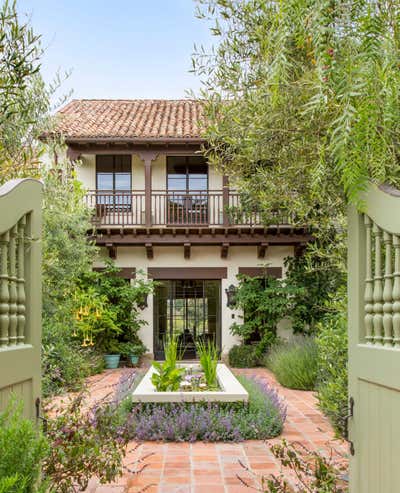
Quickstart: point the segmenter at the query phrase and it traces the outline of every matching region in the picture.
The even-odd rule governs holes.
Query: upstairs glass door
[[[131,193],[132,187],[132,174],[131,155],[96,155],[96,179],[97,205],[103,206],[109,209],[127,211],[131,209],[132,197]]]
[[[168,223],[172,224],[189,225],[208,225],[208,166],[203,156],[169,156],[167,159],[167,180],[168,202],[167,211],[168,219]]]

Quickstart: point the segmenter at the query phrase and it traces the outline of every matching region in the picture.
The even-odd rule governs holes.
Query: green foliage
[[[242,344],[240,345],[236,345],[231,348],[228,355],[229,361],[229,366],[236,368],[250,368],[258,366],[259,360],[256,353],[257,349],[255,345],[247,344],[249,345]]]
[[[60,324],[53,323],[46,326],[46,333],[44,334],[45,342],[42,349],[42,390],[44,395],[49,396],[67,390],[76,391],[80,389],[84,378],[102,371],[104,367],[103,358],[94,350],[90,348],[82,348],[80,344],[69,335],[70,329]]]
[[[399,154],[400,106],[400,72],[398,68],[400,47],[398,2],[384,1],[329,2],[325,0],[270,2],[266,0],[237,1],[233,0],[199,0],[198,16],[210,22],[215,44],[211,50],[197,49],[193,59],[194,70],[202,77],[203,89],[200,94],[209,123],[204,130],[208,159],[230,177],[234,185],[270,216],[268,223],[273,222],[273,211],[281,210],[289,214],[295,224],[311,226],[313,234],[323,245],[322,258],[326,269],[333,267],[346,272],[345,239],[347,199],[362,208],[362,193],[369,179],[378,183],[389,182],[398,187],[400,182]],[[319,247],[317,242],[310,250],[310,256]]]
[[[298,339],[288,342],[281,342],[272,347],[267,357],[267,366],[272,370],[278,381],[282,385],[289,388],[303,390],[314,390],[316,384],[318,368],[318,351],[317,346],[314,340],[310,338]]]
[[[55,493],[68,493],[77,489],[81,491],[85,490],[90,479],[95,476],[103,483],[111,482],[121,475],[123,469],[122,460],[124,456],[128,439],[123,427],[120,422],[119,415],[114,406],[110,404],[99,403],[92,409],[88,409],[82,392],[62,411],[48,421],[47,437],[51,445],[49,454],[45,460],[43,470],[45,477],[51,481],[51,491]]]
[[[244,319],[242,324],[234,323],[231,327],[232,334],[240,336],[245,344],[254,340],[258,342],[257,347],[257,356],[259,359],[265,351],[275,340],[278,322],[290,312],[291,304],[291,297],[298,292],[298,288],[287,285],[283,280],[273,278],[266,276],[263,278],[254,278],[246,276],[239,276],[240,281],[236,297],[236,305],[244,312]]]
[[[69,162],[53,163],[51,167],[44,167],[41,171],[44,188],[42,249],[43,255],[42,271],[43,293],[43,356],[44,392],[46,396],[67,389],[76,390],[83,378],[98,366],[92,363],[90,355],[83,354],[77,340],[72,336],[75,323],[75,294],[79,286],[80,279],[84,273],[91,271],[93,262],[98,250],[92,242],[88,241],[87,232],[90,228],[90,212],[84,204],[84,191],[74,175]]]
[[[330,457],[326,457],[315,451],[311,451],[297,442],[289,443],[284,439],[282,442],[271,446],[270,449],[274,456],[285,470],[278,475],[262,476],[258,490],[265,493],[310,493],[314,492],[323,493],[348,493],[348,487],[343,477],[347,472],[347,466],[342,457],[332,458],[332,453]],[[290,471],[296,479],[296,489],[293,488],[293,483],[288,481],[286,471]],[[241,480],[246,484],[247,480]]]
[[[139,346],[141,342],[137,334],[141,326],[146,323],[141,319],[139,306],[143,300],[143,298],[153,292],[155,282],[137,277],[132,283],[119,276],[120,269],[109,259],[104,270],[98,271],[88,271],[83,274],[80,280],[79,289],[76,294],[76,302],[78,313],[78,322],[79,336],[94,342],[95,346],[101,351],[106,352],[115,349],[119,342],[128,342]]]
[[[178,336],[176,334],[172,334],[167,336],[164,340],[164,348],[165,360],[171,367],[175,367],[178,360],[182,359],[184,348],[180,344]]]
[[[128,342],[124,343],[120,343],[119,346],[121,355],[128,357],[132,355],[135,356],[139,357],[146,353],[147,349],[142,343],[140,344],[135,344]]]
[[[214,388],[218,386],[217,375],[217,366],[219,357],[219,353],[214,343],[208,340],[207,342],[199,341],[196,344],[196,350],[199,357],[201,367],[204,372],[205,376],[206,382],[209,388]]]
[[[320,255],[316,254],[314,250],[312,255],[289,257],[285,258],[286,274],[285,283],[294,288],[294,290],[290,300],[291,304],[290,317],[292,324],[294,333],[315,333],[316,325],[326,314],[329,309],[326,302],[330,295],[337,292],[339,287],[345,285],[345,277],[342,271],[333,267],[329,269],[323,267],[324,262]]]
[[[153,365],[156,370],[153,374],[151,380],[156,389],[157,392],[174,391],[178,391],[182,377],[184,373],[184,369],[173,366],[167,361],[162,362],[158,362],[154,361]]]
[[[32,493],[43,491],[40,484],[41,474],[41,467],[43,459],[47,456],[48,450],[48,444],[46,439],[32,421],[22,417],[22,403],[19,403],[13,398],[4,412],[0,413],[0,448],[1,452],[0,469],[0,492],[9,493]]]
[[[24,493],[26,490],[26,481],[19,474],[15,474],[7,477],[0,478],[0,493]]]
[[[164,345],[165,361],[161,362],[153,361],[153,367],[157,370],[153,374],[151,380],[157,391],[175,391],[179,390],[179,386],[183,375],[185,371],[184,368],[178,368],[176,365],[178,360],[182,358],[182,354],[183,348],[180,347],[178,337],[174,334],[165,338]]]
[[[334,299],[330,301],[329,306],[331,310],[319,324],[316,340],[319,355],[318,362],[318,377],[317,396],[319,401],[319,405],[322,410],[330,419],[337,432],[342,436],[344,432],[344,421],[339,417],[347,415],[348,403],[348,370],[347,366],[348,354],[346,299],[345,293],[340,291]]]
[[[43,51],[41,45],[41,36],[35,33],[30,24],[29,16],[18,14],[16,1],[9,0],[1,2],[0,11],[0,103],[2,110],[0,117],[0,183],[14,178],[33,177],[40,177],[39,160],[44,151],[44,145],[38,140],[39,136],[52,130],[54,119],[51,113],[51,106],[50,101],[55,95],[64,77],[56,75],[54,80],[50,85],[45,84],[40,72]]]

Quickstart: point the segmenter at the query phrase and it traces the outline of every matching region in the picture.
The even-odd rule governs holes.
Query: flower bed
[[[176,368],[181,372],[176,386],[178,390],[158,390],[154,384],[154,375],[157,375],[157,369],[152,366],[147,372],[142,380],[132,394],[132,401],[137,402],[149,403],[176,402],[204,402],[208,401],[227,402],[247,402],[248,398],[248,392],[232,373],[226,365],[222,364],[216,364],[216,382],[211,386],[207,384],[201,369],[200,365],[177,364]]]
[[[248,439],[265,439],[277,436],[281,433],[286,416],[286,406],[275,390],[267,384],[245,377],[239,377],[240,383],[249,394],[249,403],[208,402],[134,403],[130,402],[127,411],[128,430],[132,439],[141,440],[184,441],[194,442],[198,440],[207,441],[227,441],[236,442]]]

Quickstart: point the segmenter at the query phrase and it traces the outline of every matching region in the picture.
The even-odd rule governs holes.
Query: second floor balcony
[[[271,212],[267,215],[248,204],[237,191],[227,190],[192,191],[188,192],[157,190],[153,190],[148,194],[143,191],[117,191],[93,190],[88,192],[86,196],[86,203],[93,211],[93,223],[99,227],[229,227],[236,226],[251,227],[262,226],[266,224],[283,225],[294,224],[289,217],[280,211]]]

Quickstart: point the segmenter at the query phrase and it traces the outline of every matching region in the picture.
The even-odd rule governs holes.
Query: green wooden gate
[[[36,413],[36,400],[41,396],[41,366],[40,362],[41,340],[41,245],[40,247],[42,186],[40,182],[30,179],[10,181],[0,188],[0,409],[4,409],[12,393],[24,401],[24,413],[26,417],[34,417]]]
[[[393,493],[400,490],[400,468],[398,462],[400,455],[400,191],[371,186],[365,196],[365,214],[360,214],[352,207],[349,213],[349,384],[350,395],[354,400],[353,416],[350,420],[350,436],[353,452],[350,470],[350,489],[352,493]]]

